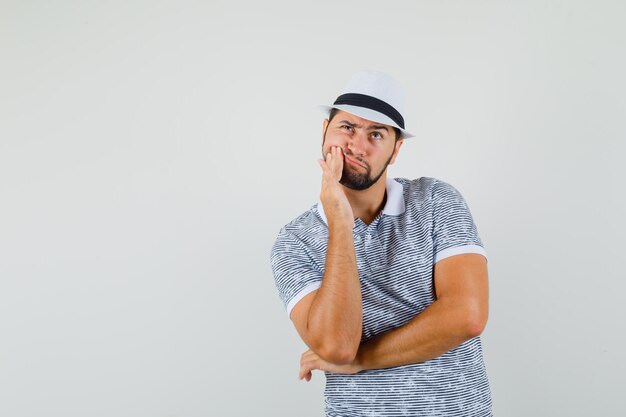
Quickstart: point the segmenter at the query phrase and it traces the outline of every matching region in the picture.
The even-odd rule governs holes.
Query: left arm
[[[311,379],[311,370],[316,369],[341,373],[355,373],[363,370],[393,367],[422,362],[438,357],[468,340],[481,334],[486,324],[488,315],[488,277],[486,259],[479,254],[462,254],[443,259],[435,264],[434,277],[436,300],[419,314],[404,325],[377,336],[360,345],[357,355],[352,363],[345,365],[336,365],[323,361],[309,350],[303,354],[301,360],[300,378]]]

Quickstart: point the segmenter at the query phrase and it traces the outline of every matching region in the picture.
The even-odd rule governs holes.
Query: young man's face
[[[343,111],[338,111],[331,121],[324,120],[322,151],[324,157],[330,150],[332,146],[338,146],[342,148],[344,153],[344,160],[343,173],[340,183],[349,188],[356,190],[363,190],[368,188],[381,178],[389,164],[393,164],[403,141],[402,139],[396,141],[394,129],[390,126],[367,120]]]

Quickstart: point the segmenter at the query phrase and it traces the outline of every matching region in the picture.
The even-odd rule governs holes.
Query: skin
[[[322,183],[320,197],[328,220],[329,236],[325,269],[321,287],[301,300],[292,310],[291,319],[304,342],[321,358],[329,363],[344,364],[353,361],[360,345],[362,326],[361,291],[356,262],[353,238],[354,217],[358,217],[369,224],[384,206],[386,173],[386,164],[394,161],[403,141],[396,142],[394,133],[389,127],[374,123],[345,112],[338,112],[331,122],[324,120],[322,150],[325,159],[319,161],[322,172]],[[376,176],[382,172],[382,176],[369,189],[358,191],[344,186],[339,183],[345,171],[354,176],[366,175],[370,171]]]
[[[361,337],[362,316],[361,305],[361,294],[352,235],[354,220],[352,208],[343,191],[343,186],[338,183],[342,172],[343,161],[340,147],[331,146],[325,160],[321,160],[320,165],[323,172],[322,179],[321,202],[327,207],[329,234],[325,271],[321,287],[297,304],[292,311],[291,317],[301,337],[310,348],[330,363],[347,363],[353,359]]]
[[[322,183],[320,196],[328,222],[329,237],[325,270],[321,287],[304,297],[292,310],[291,318],[298,332],[309,348],[301,357],[299,378],[309,381],[314,370],[351,374],[370,369],[377,369],[416,363],[432,359],[481,334],[486,324],[488,315],[488,278],[486,260],[481,255],[469,254],[456,255],[437,262],[434,268],[435,301],[405,325],[379,335],[361,344],[362,318],[361,290],[356,264],[353,237],[354,218],[358,217],[368,225],[381,211],[385,203],[387,164],[394,163],[403,141],[396,141],[392,128],[339,111],[331,122],[324,120],[322,149],[326,159],[319,161],[322,172]],[[353,175],[368,175],[373,178],[381,174],[377,181],[365,190],[354,190],[339,183],[346,170]]]
[[[386,172],[387,164],[393,164],[403,143],[402,139],[396,141],[393,129],[389,126],[367,120],[340,110],[331,121],[324,120],[322,149],[323,155],[327,155],[333,146],[337,146],[342,149],[344,166],[337,166],[338,173],[343,169],[355,175],[363,175],[368,171],[363,165],[368,166],[373,177],[382,172],[382,176],[372,186],[364,190],[354,190],[344,186],[343,192],[351,207],[354,216],[359,218],[369,225],[384,207],[386,187]],[[321,189],[324,193],[324,182]],[[325,210],[326,206],[322,200]],[[335,213],[331,211],[331,216]]]

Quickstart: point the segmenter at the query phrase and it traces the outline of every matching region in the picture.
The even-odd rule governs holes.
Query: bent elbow
[[[321,347],[317,353],[321,358],[328,362],[333,364],[340,365],[349,364],[353,362],[356,357],[357,349],[347,347],[343,346],[330,345],[326,345]]]
[[[356,357],[356,353],[348,351],[337,351],[339,352],[334,352],[330,354],[327,360],[329,362],[338,365],[346,365],[352,363]]]
[[[486,326],[486,320],[484,321],[477,320],[469,322],[466,326],[466,334],[468,339],[469,339],[480,336],[483,332]]]
[[[474,309],[466,315],[466,320],[464,324],[464,332],[467,338],[469,339],[480,336],[483,332],[485,328],[487,323],[488,315],[486,311],[481,311],[481,309]]]

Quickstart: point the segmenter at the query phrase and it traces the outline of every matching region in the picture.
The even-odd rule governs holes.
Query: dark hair
[[[340,109],[335,108],[331,108],[328,118],[329,122],[330,123],[336,114],[339,110]],[[395,137],[396,143],[400,138],[401,140],[401,131],[399,128],[391,126],[393,129],[395,133]]]

